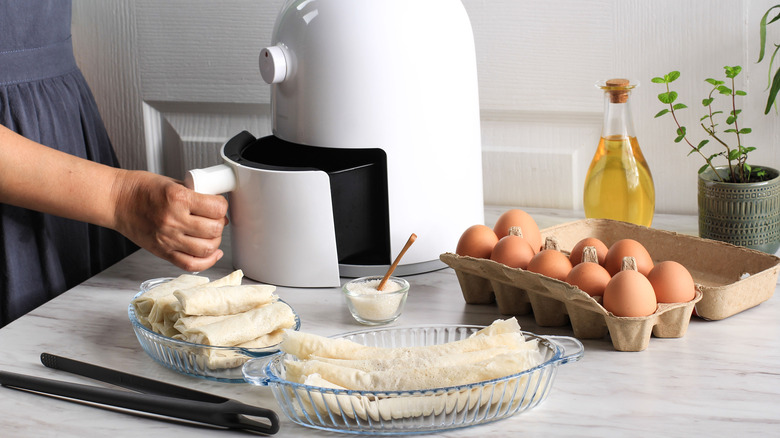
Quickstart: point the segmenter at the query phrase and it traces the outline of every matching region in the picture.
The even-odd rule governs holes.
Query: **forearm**
[[[187,271],[201,271],[210,267],[224,255],[219,248],[223,229],[227,222],[227,202],[222,196],[197,194],[171,178],[149,172],[116,169],[63,153],[29,140],[0,125],[0,203],[10,204],[98,225],[116,230],[143,248]]]
[[[116,205],[112,188],[121,170],[76,157],[39,144],[15,133],[4,126],[0,125],[0,202],[112,228],[113,229]]]

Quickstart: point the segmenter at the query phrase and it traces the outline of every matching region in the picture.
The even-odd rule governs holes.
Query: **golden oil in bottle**
[[[583,199],[585,214],[587,218],[604,218],[618,220],[646,226],[651,226],[655,208],[655,195],[654,184],[650,170],[643,156],[634,133],[628,97],[631,89],[636,87],[624,79],[611,79],[601,87],[605,92],[605,103],[604,122],[601,139],[586,176]]]

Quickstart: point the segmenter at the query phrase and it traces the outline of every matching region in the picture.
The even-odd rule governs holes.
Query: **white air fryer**
[[[341,278],[383,274],[413,232],[419,237],[395,272],[402,276],[443,268],[438,255],[453,250],[462,232],[469,226],[484,221],[483,210],[478,83],[473,35],[468,17],[460,0],[288,0],[277,18],[271,44],[260,52],[260,72],[272,88],[273,135],[258,139],[244,131],[227,142],[222,149],[223,164],[213,168],[191,171],[187,183],[203,193],[229,193],[233,264],[251,278],[261,282],[292,287],[339,287]]]

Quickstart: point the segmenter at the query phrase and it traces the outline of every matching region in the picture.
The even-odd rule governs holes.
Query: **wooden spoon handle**
[[[400,252],[393,263],[390,267],[378,286],[377,290],[382,291],[387,281],[396,268],[400,261],[402,257],[412,244],[413,244],[417,237],[413,232]]]

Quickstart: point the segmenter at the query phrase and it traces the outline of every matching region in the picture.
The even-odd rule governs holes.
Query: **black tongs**
[[[249,430],[274,435],[279,429],[278,417],[273,410],[252,406],[227,398],[161,382],[47,353],[41,353],[41,361],[46,367],[61,370],[137,391],[133,392],[61,381],[0,371],[0,383],[4,386],[128,409],[229,428]],[[265,418],[269,423],[252,420],[245,416]]]

